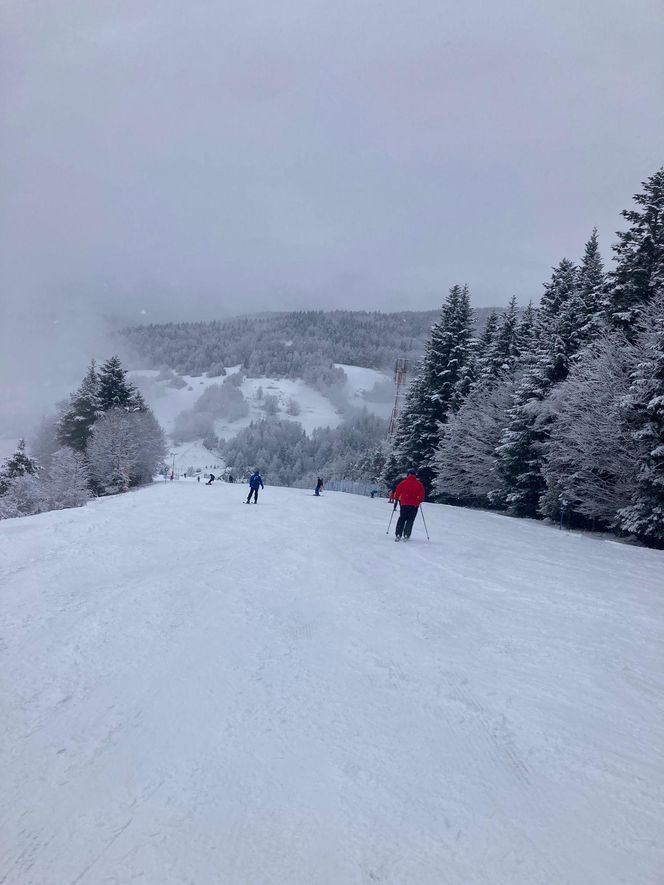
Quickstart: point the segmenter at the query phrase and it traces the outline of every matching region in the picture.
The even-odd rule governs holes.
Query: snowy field
[[[385,534],[390,510],[384,501],[330,493],[318,499],[308,492],[267,488],[257,506],[242,505],[242,488],[180,481],[93,503],[85,508],[0,523],[0,663],[2,678],[0,801],[0,882],[10,885],[171,885],[618,885],[660,885],[664,880],[664,688],[663,682],[664,554],[495,515],[428,506],[429,541],[418,522],[412,543],[396,545]]]

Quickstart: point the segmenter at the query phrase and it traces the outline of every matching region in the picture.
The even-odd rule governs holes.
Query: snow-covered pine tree
[[[132,475],[135,471],[138,458],[138,442],[134,427],[134,414],[121,407],[108,409],[95,423],[87,448],[87,455],[90,477],[96,491],[101,494],[111,494],[127,490],[130,486]]]
[[[88,475],[83,456],[69,447],[61,447],[52,457],[45,479],[45,491],[49,505],[49,509],[62,509],[82,506],[91,496],[88,481]]]
[[[126,379],[127,372],[116,355],[106,361],[99,369],[99,396],[100,406],[103,411],[114,408],[124,408],[129,411],[142,411],[146,408],[144,400],[133,384]]]
[[[492,349],[494,344],[498,326],[498,313],[493,309],[488,317],[482,333],[477,340],[476,352],[475,369],[477,378],[480,379],[491,373],[492,357]]]
[[[627,341],[622,333],[614,331],[592,342],[571,369],[568,379],[551,394],[551,407],[556,416],[546,446],[546,454],[543,472],[547,488],[540,503],[541,514],[554,518],[559,517],[561,498],[567,499],[570,514],[579,514],[591,528],[611,528],[615,526],[618,511],[629,504],[636,481],[635,445],[629,428],[624,421],[623,404],[629,392],[632,375],[639,362],[639,349]]]
[[[593,340],[601,334],[606,325],[605,304],[607,281],[600,252],[597,228],[594,228],[590,237],[585,246],[583,258],[579,267],[578,280],[579,295],[582,300],[584,321],[579,333],[583,344]]]
[[[664,165],[642,184],[642,192],[633,196],[637,207],[620,213],[629,223],[628,230],[617,232],[618,242],[613,248],[616,265],[615,269],[609,274],[611,286],[609,306],[612,321],[617,327],[629,330],[635,325],[645,305],[659,292],[664,291]]]
[[[25,439],[21,438],[18,442],[16,450],[13,455],[6,459],[0,468],[0,495],[4,495],[7,491],[10,481],[16,478],[28,475],[33,476],[37,474],[39,468],[37,462],[26,453],[26,446]]]
[[[79,452],[85,452],[94,423],[102,413],[99,376],[93,359],[77,391],[71,395],[68,406],[62,415],[57,426],[57,438],[61,446],[67,446]]]
[[[631,427],[633,440],[639,452],[637,481],[631,504],[619,512],[619,523],[622,530],[635,534],[647,544],[660,547],[664,546],[664,290],[658,296],[654,312],[654,329],[650,336],[645,359],[640,363],[635,373],[628,398],[628,420]]]
[[[550,424],[554,417],[546,402],[554,383],[564,380],[569,369],[569,360],[579,347],[578,333],[581,304],[577,282],[578,276],[575,264],[564,258],[554,269],[550,282],[546,284],[537,319],[538,344],[532,367],[525,375],[516,392],[508,423],[497,446],[497,475],[501,481],[489,495],[493,503],[507,507],[515,515],[537,517],[540,498],[545,490],[545,482],[542,473],[544,450]]]
[[[496,448],[507,423],[517,383],[513,375],[508,374],[503,378],[487,378],[479,381],[474,385],[460,410],[449,418],[444,434],[436,454],[436,468],[437,474],[434,484],[436,498],[443,501],[474,506],[486,506],[490,504],[489,494],[496,486],[495,466],[496,462]]]
[[[517,334],[516,347],[518,351],[520,365],[531,364],[536,353],[536,348],[538,337],[537,313],[530,300],[521,316],[517,328]]]
[[[496,321],[488,347],[478,361],[478,377],[458,412],[450,416],[436,455],[436,469],[438,474],[434,484],[437,497],[441,500],[478,505],[488,505],[488,493],[495,485],[495,449],[506,426],[514,392],[519,353],[518,311],[516,297],[512,296],[508,306]]]
[[[4,519],[27,516],[39,513],[49,509],[48,502],[45,494],[44,485],[40,477],[35,474],[24,473],[9,480],[4,484],[4,490],[0,496],[0,519]]]
[[[519,321],[516,297],[513,294],[506,309],[499,317],[493,343],[489,351],[486,369],[484,378],[497,378],[514,372],[521,349],[519,337]]]
[[[495,309],[492,309],[488,316],[482,333],[478,339],[478,353],[481,355],[488,351],[495,338],[496,332],[498,325],[498,314]]]
[[[132,423],[135,430],[137,451],[135,465],[130,477],[132,486],[150,483],[154,477],[160,472],[167,454],[167,448],[165,435],[153,412],[148,407],[143,410],[132,413]]]
[[[434,458],[441,436],[441,429],[450,414],[461,406],[463,394],[458,383],[464,378],[471,351],[472,323],[468,287],[455,285],[450,290],[441,312],[441,319],[434,325],[415,379],[409,389],[399,421],[393,449],[393,457],[388,457],[384,478],[388,486],[412,467],[417,468],[424,484],[429,491],[435,474]]]

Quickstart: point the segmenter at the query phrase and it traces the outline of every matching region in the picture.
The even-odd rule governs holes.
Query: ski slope
[[[10,885],[97,885],[115,883],[234,885],[658,885],[664,882],[664,689],[662,647],[664,604],[664,554],[495,515],[434,506],[425,509],[431,540],[427,542],[419,520],[411,543],[395,545],[385,534],[390,507],[382,500],[267,487],[257,506],[242,504],[243,487],[179,481],[92,503],[85,508],[0,523],[0,670],[2,677],[0,800],[0,882]]]

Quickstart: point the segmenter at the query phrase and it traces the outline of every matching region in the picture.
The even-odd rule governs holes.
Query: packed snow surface
[[[419,517],[412,542],[396,544],[385,534],[390,510],[384,500],[267,487],[257,505],[243,505],[244,487],[179,481],[92,503],[83,509],[6,521],[0,525],[0,663],[2,678],[0,801],[0,882],[20,885],[123,883],[218,885],[566,885],[660,885],[664,880],[664,689],[663,685],[664,557],[661,553],[563,532],[535,523],[437,505],[424,508],[432,541],[427,542]]]

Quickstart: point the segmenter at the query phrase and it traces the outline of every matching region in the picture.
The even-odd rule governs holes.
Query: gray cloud
[[[1,250],[3,303],[17,314],[80,315],[127,319],[211,317],[255,309],[311,307],[425,308],[436,305],[451,282],[468,280],[476,305],[503,303],[514,290],[521,299],[537,298],[549,266],[564,254],[577,257],[593,225],[599,226],[606,255],[618,217],[642,179],[661,164],[663,155],[664,20],[660,0],[570,0],[481,2],[376,0],[219,2],[215,0],[67,0],[11,0],[2,7],[4,37]]]

